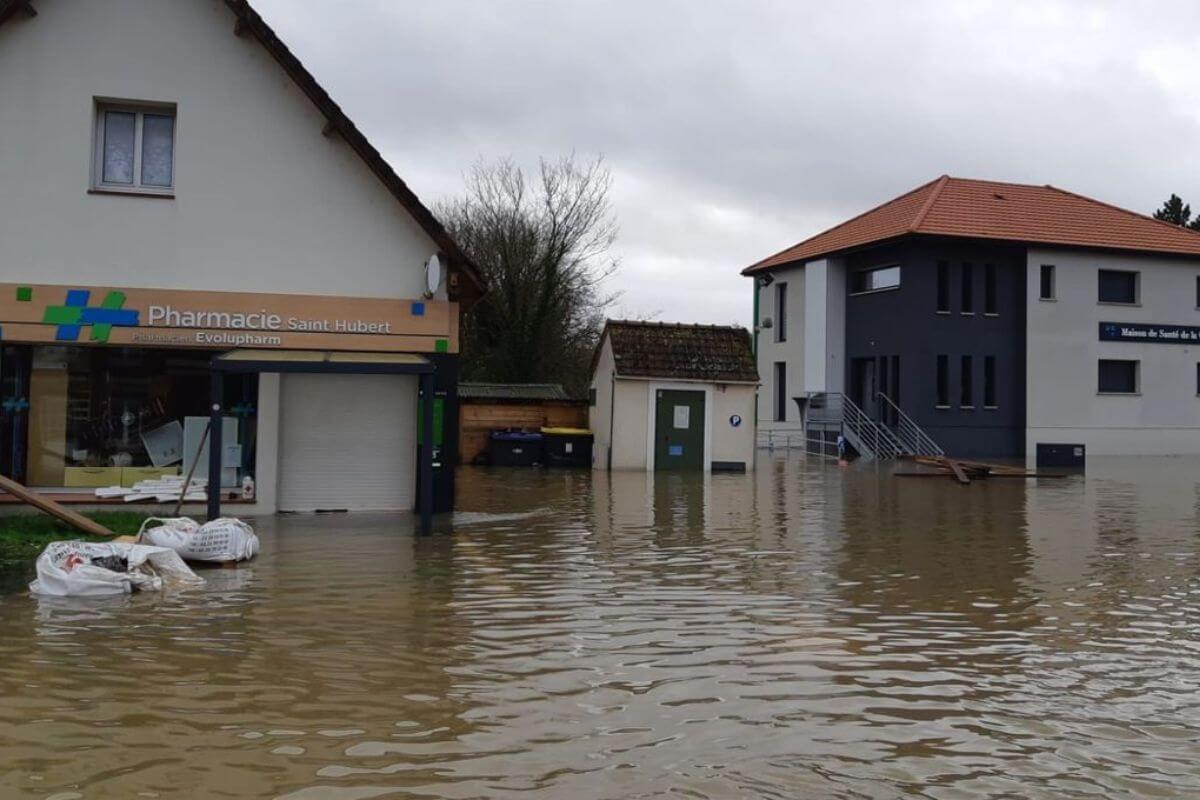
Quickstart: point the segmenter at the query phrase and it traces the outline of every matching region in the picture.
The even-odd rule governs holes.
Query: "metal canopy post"
[[[419,474],[420,495],[418,500],[420,517],[420,534],[429,535],[432,531],[434,497],[433,484],[434,422],[434,382],[432,373],[424,373],[419,376],[421,411],[421,440]]]
[[[207,497],[207,516],[210,521],[219,518],[221,514],[221,479],[223,448],[223,415],[224,375],[222,371],[215,369],[211,371],[211,398],[209,431],[207,441],[209,446]],[[186,496],[187,486],[182,488]]]

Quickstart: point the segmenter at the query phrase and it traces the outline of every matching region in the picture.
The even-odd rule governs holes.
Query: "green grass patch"
[[[45,514],[14,514],[0,516],[0,570],[31,565],[49,542],[63,540],[108,541],[107,537],[94,537],[75,530],[57,519]],[[136,533],[149,514],[125,511],[89,513],[85,515],[111,530],[118,535],[131,535]]]

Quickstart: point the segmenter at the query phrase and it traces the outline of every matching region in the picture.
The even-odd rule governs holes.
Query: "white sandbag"
[[[222,518],[200,525],[193,520],[185,518],[150,518],[145,521],[139,534],[139,541],[145,544],[170,548],[185,560],[211,562],[232,562],[248,560],[257,555],[260,545],[258,537],[250,526],[238,519]]]
[[[67,541],[50,543],[36,562],[38,578],[30,584],[30,591],[35,594],[57,596],[99,596],[129,593],[134,590],[149,591],[202,585],[204,581],[195,574],[174,551],[168,548],[134,544]],[[127,564],[127,571],[115,570],[94,562],[95,559],[123,559]]]

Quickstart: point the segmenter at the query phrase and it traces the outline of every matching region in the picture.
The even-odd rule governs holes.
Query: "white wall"
[[[759,329],[757,343],[757,365],[761,383],[757,396],[758,426],[763,431],[799,431],[801,427],[799,411],[792,398],[802,394],[804,385],[806,320],[807,316],[805,270],[802,265],[774,270],[775,282],[768,286],[761,286],[755,278],[759,301],[759,319],[754,322],[758,326],[764,318],[771,318],[774,327]],[[775,363],[782,361],[787,364],[786,372],[787,386],[786,421],[776,422],[775,396]],[[776,287],[780,282],[788,284],[787,337],[785,342],[777,342],[779,310],[776,306]]]
[[[804,383],[804,392],[843,392],[844,374],[846,280],[844,260],[831,258],[808,262],[805,267],[805,278]]]
[[[1197,394],[1197,365],[1200,361],[1200,346],[1099,341],[1099,323],[1103,321],[1200,326],[1196,292],[1200,261],[1129,255],[1096,254],[1077,251],[1030,249],[1028,256],[1027,420],[1026,451],[1032,458],[1038,443],[1084,443],[1090,455],[1121,454],[1200,454],[1200,398]],[[1140,394],[1135,396],[1105,396],[1097,393],[1098,360],[1108,358],[1140,360]],[[1140,271],[1140,304],[1135,307],[1097,303],[1098,270],[1104,268]],[[1040,301],[1040,268],[1043,263],[1056,266],[1056,300]]]
[[[740,384],[715,384],[711,395],[712,399],[711,422],[712,438],[711,461],[743,462],[748,470],[753,470],[755,463],[755,433],[753,419],[756,391],[755,386]],[[729,420],[734,414],[742,419],[741,426],[734,427]]]
[[[612,437],[612,469],[631,469],[644,470],[653,466],[647,462],[647,442],[650,436],[646,411],[650,395],[650,384],[645,380],[617,379],[615,388]]]
[[[589,427],[594,436],[593,449],[593,469],[608,469],[608,454],[611,447],[612,433],[613,385],[614,359],[610,340],[605,336],[601,344],[595,367],[592,374],[590,388],[595,397],[595,404],[590,406],[588,414]]]
[[[37,18],[18,16],[0,29],[0,230],[6,281],[406,297],[420,294],[424,263],[436,246],[343,140],[322,135],[323,117],[252,36],[234,36],[234,17],[221,0],[106,0],[102,2],[55,2],[39,3]],[[175,199],[89,195],[95,97],[178,103]],[[420,75],[407,75],[395,80],[420,82]]]

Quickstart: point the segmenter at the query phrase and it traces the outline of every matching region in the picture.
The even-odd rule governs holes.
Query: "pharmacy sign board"
[[[361,298],[326,296],[0,283],[0,339],[7,342],[59,344],[202,348],[219,350],[237,347],[389,352],[458,353],[458,308],[455,302],[421,299]]]

